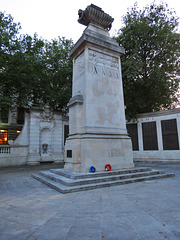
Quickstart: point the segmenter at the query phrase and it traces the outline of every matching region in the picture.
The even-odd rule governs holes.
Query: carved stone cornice
[[[85,29],[83,34],[76,43],[73,48],[70,52],[70,56],[73,57],[74,57],[75,54],[77,49],[82,45],[88,42],[105,48],[110,49],[120,54],[121,55],[125,53],[125,49],[118,44],[115,39],[112,39],[111,37],[104,35],[103,35],[101,31],[106,31],[104,30],[98,29],[98,27],[94,24],[90,23],[86,29]],[[99,33],[96,31],[99,30]]]

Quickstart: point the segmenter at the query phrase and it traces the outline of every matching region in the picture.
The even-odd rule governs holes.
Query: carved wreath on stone
[[[51,110],[49,105],[47,103],[44,107],[42,112],[41,113],[41,119],[42,121],[46,121],[50,122],[53,118],[53,114],[52,110]]]

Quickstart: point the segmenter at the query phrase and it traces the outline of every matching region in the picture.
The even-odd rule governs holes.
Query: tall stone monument
[[[75,172],[88,172],[91,165],[95,167],[97,171],[104,171],[105,164],[111,164],[113,170],[125,168],[130,168],[134,167],[133,161],[132,146],[131,139],[128,137],[126,127],[124,105],[120,57],[124,52],[124,48],[120,47],[115,40],[111,38],[108,32],[114,19],[92,3],[84,10],[78,10],[79,17],[78,22],[87,26],[82,35],[71,51],[71,56],[73,59],[73,82],[72,97],[68,103],[69,111],[69,136],[66,141],[65,150],[65,170]]]

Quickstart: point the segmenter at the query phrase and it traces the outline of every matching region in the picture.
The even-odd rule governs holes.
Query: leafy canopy
[[[6,15],[0,11],[0,108],[9,108],[18,106],[42,104],[48,104],[55,109],[66,110],[66,105],[71,96],[72,60],[69,56],[69,52],[73,45],[73,41],[63,38],[53,39],[51,42],[38,38],[37,33],[32,37],[27,34],[25,35],[19,35],[20,25],[13,22],[13,18],[9,15],[5,16]]]
[[[153,3],[142,10],[138,9],[137,2],[127,13],[123,18],[123,27],[120,29],[118,37],[116,39],[120,45],[125,46],[125,54],[122,58],[122,72],[124,88],[124,94],[126,109],[126,115],[128,119],[134,118],[139,113],[149,112],[171,107],[172,102],[177,101],[176,95],[179,85],[179,70],[178,66],[179,62],[180,36],[177,32],[178,23],[178,19],[175,14],[175,12],[170,11],[167,5],[163,4],[157,5]]]
[[[12,94],[14,94],[14,88],[10,88],[6,86],[11,86],[13,83],[12,79],[7,79],[6,77],[6,73],[8,73],[10,62],[12,61],[11,56],[13,57],[14,53],[18,50],[19,46],[17,38],[17,35],[20,29],[20,24],[13,23],[13,18],[9,15],[5,16],[1,11],[0,14],[0,104],[4,107],[9,107],[9,105],[12,105],[13,101],[8,97]]]

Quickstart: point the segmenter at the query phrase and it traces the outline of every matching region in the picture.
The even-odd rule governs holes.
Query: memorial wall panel
[[[161,123],[162,132],[163,144],[163,150],[179,150],[178,134],[177,129],[177,124],[176,119],[172,119],[170,120],[162,120]]]
[[[127,129],[129,136],[130,136],[132,141],[133,151],[137,151],[139,150],[138,137],[137,124],[127,124],[126,127],[127,125]]]
[[[150,122],[142,123],[143,140],[143,146],[144,150],[158,150],[157,132],[156,124],[155,120],[154,122]]]

